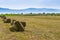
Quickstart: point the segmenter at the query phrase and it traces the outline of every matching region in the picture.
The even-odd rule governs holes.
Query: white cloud
[[[19,8],[17,9],[21,8],[20,9],[24,8],[35,7],[48,8],[60,8],[60,0],[0,0],[0,7],[13,8]]]

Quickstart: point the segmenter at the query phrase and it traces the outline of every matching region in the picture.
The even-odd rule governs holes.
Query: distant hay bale
[[[11,19],[4,19],[4,21],[3,19],[4,23],[11,23]]]
[[[7,16],[2,15],[4,16],[0,16],[2,20],[3,21],[8,18],[5,17]]]
[[[1,17],[4,19],[6,19],[6,17]]]
[[[0,16],[2,19],[6,19],[6,16],[4,15],[2,16]]]

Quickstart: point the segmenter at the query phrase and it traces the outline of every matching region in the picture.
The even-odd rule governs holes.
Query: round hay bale
[[[16,20],[12,20],[11,23],[12,26],[14,24]]]
[[[14,27],[10,27],[9,30],[13,32],[15,31]]]
[[[0,17],[3,19],[6,19],[6,16],[4,15]]]
[[[26,26],[26,22],[21,22],[22,26],[25,27]]]
[[[20,32],[24,31],[24,29],[19,21],[16,21],[15,24],[16,29],[17,27],[17,31],[22,31]]]
[[[15,25],[11,25],[13,26],[10,26],[9,30],[10,28],[10,32],[11,30],[12,32],[16,31]]]
[[[19,32],[17,31],[23,32],[24,30],[25,25],[26,27],[26,22],[21,22],[14,20],[12,20],[11,25],[10,31],[14,31]]]
[[[4,23],[11,23],[11,19],[4,19]]]

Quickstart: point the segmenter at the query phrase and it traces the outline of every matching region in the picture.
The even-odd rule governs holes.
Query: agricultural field
[[[11,32],[9,29],[11,25],[9,24],[11,23],[3,23],[2,19],[0,17],[0,40],[60,40],[60,16],[7,16],[7,18],[9,18],[13,20],[14,19],[21,22],[21,21],[26,22],[26,24],[25,31],[23,32]]]

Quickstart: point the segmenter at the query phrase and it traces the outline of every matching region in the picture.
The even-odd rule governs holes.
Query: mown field
[[[9,18],[13,20],[14,19],[19,21],[23,21],[27,23],[26,24],[25,31],[23,32],[11,32],[9,29],[11,25],[6,23],[3,23],[2,19],[0,17],[0,40],[60,40],[60,16],[7,16],[7,18]]]

